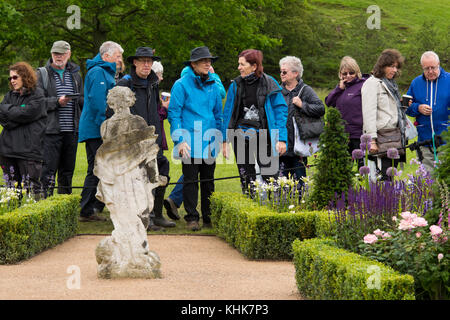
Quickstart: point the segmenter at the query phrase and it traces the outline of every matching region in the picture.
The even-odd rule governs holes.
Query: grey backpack
[[[42,77],[43,88],[45,92],[46,94],[47,92],[48,84],[49,80],[48,73],[47,69],[44,67],[39,67],[38,69],[41,79]]]

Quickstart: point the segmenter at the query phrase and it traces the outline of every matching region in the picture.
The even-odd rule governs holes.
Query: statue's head
[[[107,103],[116,113],[120,113],[122,110],[127,109],[131,107],[135,104],[136,98],[134,92],[130,88],[122,86],[117,86],[109,90],[107,97]]]

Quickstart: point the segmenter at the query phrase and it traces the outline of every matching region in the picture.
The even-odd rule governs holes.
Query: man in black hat
[[[153,61],[161,61],[160,57],[154,56],[153,48],[145,47],[138,47],[134,56],[127,57],[127,62],[131,65],[130,74],[125,75],[116,85],[129,87],[135,93],[136,99],[135,105],[129,109],[132,114],[141,116],[146,121],[148,125],[155,127],[155,132],[158,136],[156,142],[160,148],[158,154],[157,159],[159,174],[167,177],[169,182],[169,162],[163,154],[163,150],[161,146],[162,140],[162,130],[157,109],[157,105],[159,98],[159,78],[152,69]],[[163,203],[166,186],[160,186],[154,190],[155,199],[154,204],[153,211],[150,215],[150,222],[148,229],[152,231],[160,230],[165,227],[175,227],[176,223],[166,220],[163,216]],[[105,116],[108,118],[114,113],[109,107]]]
[[[222,101],[220,90],[210,72],[211,63],[218,58],[211,55],[207,47],[199,47],[192,50],[190,60],[184,63],[189,67],[185,75],[175,82],[171,92],[171,97],[168,110],[168,119],[171,125],[171,135],[175,145],[174,150],[174,157],[183,157],[182,170],[184,177],[183,197],[186,214],[185,218],[189,230],[196,231],[200,229],[199,221],[200,216],[197,210],[198,194],[198,183],[192,181],[203,180],[200,185],[201,189],[201,209],[204,228],[211,228],[211,221],[210,196],[214,190],[214,182],[215,160],[220,149],[216,144],[221,140],[222,119]]]

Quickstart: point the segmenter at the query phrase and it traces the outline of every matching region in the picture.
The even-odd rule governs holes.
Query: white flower
[[[292,209],[296,206],[293,205],[291,205],[288,207],[290,211]]]
[[[291,211],[289,212],[294,214],[295,212],[296,211]]]

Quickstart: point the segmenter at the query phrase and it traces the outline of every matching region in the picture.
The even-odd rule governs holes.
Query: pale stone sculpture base
[[[96,197],[105,204],[109,211],[114,228],[111,236],[101,240],[96,249],[96,257],[98,265],[97,274],[99,278],[160,278],[160,258],[156,253],[149,250],[146,228],[143,223],[147,222],[154,203],[153,189],[168,182],[166,178],[159,176],[156,158],[159,148],[156,142],[157,137],[154,126],[149,127],[142,117],[131,114],[129,109],[135,102],[135,95],[129,88],[117,86],[109,91],[107,101],[109,105],[115,112],[111,118],[103,122],[100,129],[103,142],[96,154],[94,169],[94,173],[99,179]]]

